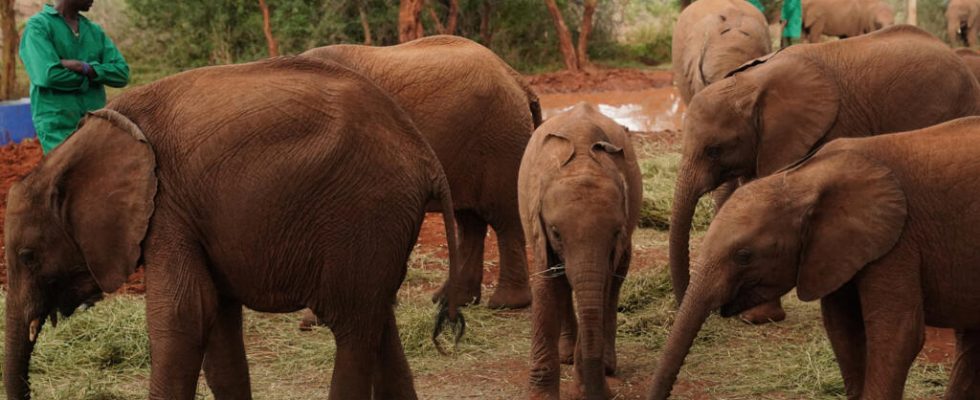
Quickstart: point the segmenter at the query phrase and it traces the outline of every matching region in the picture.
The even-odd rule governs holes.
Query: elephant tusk
[[[32,343],[36,342],[37,337],[39,332],[41,323],[38,319],[33,319],[29,325],[29,341]]]

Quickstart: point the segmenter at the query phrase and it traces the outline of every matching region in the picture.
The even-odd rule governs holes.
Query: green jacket
[[[28,20],[20,45],[19,53],[31,82],[30,91],[33,123],[43,150],[46,154],[65,140],[74,130],[85,112],[105,107],[106,99],[104,86],[123,87],[129,82],[129,67],[116,47],[100,27],[83,16],[79,16],[78,35],[74,33],[59,13],[51,5],[45,5],[43,10]],[[73,59],[88,63],[97,75],[92,79],[65,68],[60,63],[62,59]]]

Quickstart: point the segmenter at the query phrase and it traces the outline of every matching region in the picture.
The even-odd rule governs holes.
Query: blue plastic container
[[[24,99],[0,102],[0,146],[12,143],[19,143],[25,139],[35,137],[36,133],[31,119],[30,98],[22,98]]]

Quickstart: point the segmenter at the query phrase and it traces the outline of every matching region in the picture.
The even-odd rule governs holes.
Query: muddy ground
[[[529,76],[530,83],[541,96],[542,106],[546,117],[557,113],[579,101],[588,101],[600,106],[601,110],[635,132],[634,139],[647,148],[670,149],[677,151],[683,107],[671,87],[671,74],[664,71],[600,70],[590,75],[578,75],[562,72]],[[490,361],[451,371],[420,374],[415,382],[420,393],[436,393],[438,398],[509,398],[526,396],[527,374],[529,368],[528,355],[519,352],[495,357]],[[628,345],[620,350],[620,364],[622,368],[618,377],[610,379],[611,387],[620,399],[642,399],[656,358],[656,353]],[[40,147],[32,140],[21,144],[0,147],[0,239],[2,232],[7,190],[12,183],[29,172],[41,159]],[[416,252],[429,255],[423,262],[424,269],[444,271],[447,257],[445,237],[440,215],[430,214],[422,227]],[[666,245],[663,233],[637,235],[637,254],[629,275],[633,275],[646,269],[665,265],[667,261]],[[929,328],[925,347],[920,357],[922,361],[951,367],[955,345],[952,331]],[[487,238],[484,282],[487,286],[484,293],[489,293],[498,273],[498,255],[495,236],[491,230]],[[691,399],[724,398],[708,394],[703,383],[681,380],[675,393]],[[142,272],[133,276],[123,291],[137,294],[143,291]],[[575,394],[570,379],[562,379],[563,397]],[[503,311],[504,317],[529,318],[529,311]],[[0,257],[0,282],[5,284],[6,270],[4,260]],[[457,387],[464,387],[474,395],[454,396]],[[776,394],[770,398],[798,398]]]

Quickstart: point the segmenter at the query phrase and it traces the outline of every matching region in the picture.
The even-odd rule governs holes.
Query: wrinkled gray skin
[[[632,248],[631,235],[637,224],[642,197],[642,180],[628,133],[618,124],[601,114],[591,105],[581,103],[570,110],[552,118],[535,131],[522,161],[519,180],[519,194],[522,223],[533,250],[532,359],[530,380],[533,399],[557,399],[559,395],[560,363],[573,360],[576,382],[586,399],[604,399],[609,393],[604,374],[614,374],[616,367],[616,313],[620,288],[628,271]]]
[[[337,62],[366,76],[391,95],[407,112],[436,153],[447,175],[454,200],[456,218],[460,226],[464,274],[460,285],[451,289],[461,291],[460,296],[480,302],[484,268],[483,257],[488,224],[497,233],[500,258],[500,271],[496,289],[486,304],[493,308],[523,308],[531,303],[525,247],[517,203],[517,176],[522,154],[533,130],[541,123],[540,107],[537,97],[519,74],[486,47],[465,38],[443,35],[427,37],[395,46],[379,47],[352,45],[333,45],[306,51],[303,55]],[[445,287],[436,296],[444,296]]]
[[[448,184],[434,153],[402,110],[373,83],[337,64],[297,57],[187,71],[123,93],[83,122],[82,126],[9,192],[4,234],[9,290],[6,305],[4,385],[8,399],[29,399],[28,368],[35,340],[46,320],[69,315],[81,304],[118,289],[142,260],[146,267],[146,301],[151,363],[150,399],[193,400],[202,367],[212,392],[219,399],[251,399],[242,328],[242,306],[265,312],[290,312],[309,307],[332,328],[338,346],[330,391],[331,399],[415,399],[411,374],[399,340],[393,308],[428,202],[452,210]],[[452,215],[444,213],[453,275],[459,268]],[[453,317],[458,299],[450,299],[448,314]]]
[[[843,137],[859,137],[921,128],[964,116],[976,115],[980,101],[980,86],[964,63],[946,45],[921,29],[905,25],[898,25],[855,38],[817,44],[796,45],[746,66],[727,78],[708,87],[694,97],[685,117],[685,134],[672,211],[670,231],[670,265],[675,294],[679,304],[688,282],[690,228],[695,207],[700,197],[724,184],[766,176],[803,157],[828,141]],[[782,311],[775,314],[748,315],[750,322],[762,322]]]
[[[718,308],[724,318],[787,293],[793,287],[801,301],[820,300],[823,322],[839,366],[848,399],[901,399],[908,372],[923,344],[926,325],[956,329],[956,356],[944,399],[971,400],[980,398],[980,254],[975,247],[980,238],[980,213],[976,198],[980,190],[980,160],[975,153],[980,144],[980,118],[969,117],[915,131],[864,138],[839,139],[829,143],[805,161],[738,189],[712,222],[695,265],[691,285],[676,318],[654,374],[649,400],[665,399],[705,319]]]
[[[947,24],[947,40],[951,46],[955,47],[964,45],[971,48],[977,46],[977,38],[980,20],[980,0],[950,0],[945,13]]]
[[[723,79],[727,73],[735,69],[744,63],[767,54],[771,51],[771,41],[768,26],[762,13],[745,0],[699,0],[683,10],[675,25],[672,40],[672,50],[674,81],[685,103],[689,103],[693,95],[712,83]]]

